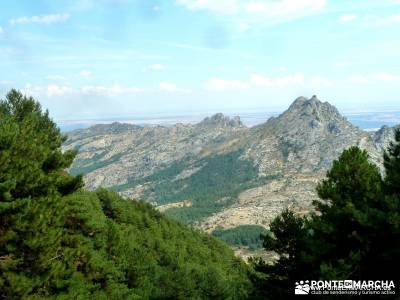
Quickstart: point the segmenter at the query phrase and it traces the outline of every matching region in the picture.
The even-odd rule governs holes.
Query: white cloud
[[[70,1],[73,2],[72,9],[76,11],[86,11],[96,9],[98,9],[99,7],[107,9],[109,6],[113,6],[127,4],[134,2],[131,0],[81,0],[77,1]],[[152,1],[155,2],[154,0]]]
[[[268,77],[265,77],[261,75],[255,74],[251,76],[251,83],[256,86],[264,87],[268,87],[273,85],[273,80]]]
[[[134,94],[142,92],[144,90],[137,87],[125,87],[121,85],[117,84],[114,85],[109,87],[98,85],[94,85],[83,86],[80,90],[81,93],[87,95],[111,96],[114,96],[124,94]]]
[[[396,81],[400,80],[400,76],[395,75],[383,72],[376,74],[375,78],[380,81]]]
[[[393,15],[386,19],[387,22],[392,24],[393,23],[400,23],[400,15]]]
[[[212,78],[206,83],[206,87],[207,89],[218,90],[241,90],[246,89],[250,87],[248,83],[237,80],[229,80],[218,78]]]
[[[170,92],[174,92],[189,93],[192,91],[188,89],[179,88],[176,84],[168,82],[160,82],[159,86],[160,90]]]
[[[239,21],[237,25],[238,25],[238,30],[241,32],[245,32],[249,30],[251,26],[250,25],[248,22],[244,21]]]
[[[52,85],[48,85],[46,89],[46,93],[48,97],[59,96],[64,96],[68,94],[73,93],[73,89],[68,86]]]
[[[347,68],[352,64],[348,61],[344,61],[346,60],[342,61],[339,61],[335,62],[332,66],[334,67],[332,68],[339,69],[343,69]]]
[[[368,77],[367,76],[359,75],[355,75],[353,76],[352,76],[346,79],[347,82],[352,83],[357,83],[355,84],[364,83],[368,83],[369,81]]]
[[[21,89],[24,94],[31,96],[38,97],[45,96],[49,97],[62,96],[66,96],[64,95],[75,93],[75,92],[71,87],[64,85],[57,85],[53,84],[46,86],[36,86],[29,83],[24,86],[26,87]]]
[[[40,96],[44,90],[43,87],[35,86],[29,83],[27,83],[21,90],[22,93],[29,96]]]
[[[312,86],[319,87],[329,87],[333,85],[334,83],[333,81],[329,79],[322,76],[316,76],[311,78],[310,83]]]
[[[62,85],[52,84],[45,86],[38,86],[27,83],[25,87],[21,89],[25,95],[30,95],[36,97],[40,97],[44,96],[51,97],[60,97],[70,95],[83,95],[106,96],[108,97],[121,95],[126,94],[135,94],[143,91],[144,90],[136,87],[128,87],[116,84],[110,87],[98,85],[84,86],[80,88],[74,88],[67,85]]]
[[[172,83],[165,82],[161,82],[159,85],[159,86],[161,90],[170,91],[175,91],[177,89],[177,85]]]
[[[63,81],[67,79],[63,76],[59,75],[50,75],[46,77],[47,80],[56,81]]]
[[[230,16],[240,20],[240,22],[270,24],[293,20],[318,13],[326,6],[327,0],[254,0],[252,1],[246,0],[176,0],[176,3],[185,7],[190,10],[196,11],[201,10],[208,11],[225,16]]]
[[[166,67],[164,65],[160,64],[155,64],[148,66],[148,68],[146,69],[153,71],[161,71],[165,70]]]
[[[269,77],[257,74],[251,75],[249,79],[244,81],[227,79],[217,78],[213,78],[206,82],[205,86],[207,89],[218,90],[242,90],[250,88],[254,88],[279,87],[284,87],[292,85],[301,84],[305,83],[305,76],[301,73],[295,73],[280,77]]]
[[[249,3],[245,4],[245,10],[250,13],[267,15],[272,16],[280,16],[298,14],[303,14],[306,10],[313,11],[319,11],[325,6],[326,2],[325,0],[295,0],[297,1],[289,0],[280,0],[276,1],[262,0],[257,1],[253,1]]]
[[[4,29],[0,26],[0,35],[4,33]]]
[[[400,22],[400,13],[399,15],[395,15],[383,17],[377,17],[374,22],[372,22],[373,25],[380,26],[387,26],[395,24],[399,24]]]
[[[339,22],[341,23],[345,23],[353,21],[357,19],[357,15],[353,14],[347,14],[340,16],[338,19]]]
[[[176,2],[181,5],[191,10],[208,10],[219,13],[228,14],[232,14],[237,13],[240,5],[241,0],[217,0],[219,1],[211,0],[177,0]]]
[[[374,75],[357,75],[347,78],[346,82],[353,83],[362,83],[381,82],[389,82],[400,81],[400,76],[384,72],[381,72]]]
[[[87,70],[83,70],[80,72],[80,76],[85,77],[90,77],[92,74],[92,72]]]
[[[64,14],[54,14],[35,16],[31,16],[29,17],[25,16],[9,20],[12,25],[23,24],[28,24],[32,23],[37,24],[42,24],[49,25],[54,23],[58,23],[67,21],[70,17],[70,15],[66,13]]]
[[[305,79],[303,74],[301,73],[294,73],[296,74],[292,74],[280,77],[273,78],[260,75],[256,74],[252,75],[251,78],[250,82],[255,86],[262,87],[272,87],[277,86],[279,87],[286,86],[294,84],[299,84],[303,83]]]
[[[267,11],[268,7],[266,3],[258,2],[251,2],[245,6],[246,11],[252,13],[263,13]]]

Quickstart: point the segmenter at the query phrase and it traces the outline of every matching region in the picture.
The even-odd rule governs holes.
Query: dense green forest
[[[89,159],[81,160],[80,163],[81,165],[78,167],[72,167],[68,170],[71,175],[75,175],[86,174],[98,169],[102,168],[110,164],[119,160],[123,155],[124,154],[118,154],[113,156],[106,160],[100,160],[106,155],[106,151],[103,152],[95,155]],[[79,151],[79,149],[76,150]]]
[[[192,223],[210,215],[228,206],[234,202],[242,191],[259,185],[263,182],[276,178],[266,176],[259,179],[257,167],[252,162],[240,158],[244,150],[237,150],[237,151],[206,157],[198,161],[195,166],[190,166],[190,159],[179,161],[166,168],[139,180],[133,180],[126,184],[114,187],[113,190],[120,191],[147,182],[156,182],[155,186],[148,190],[145,195],[154,195],[159,205],[187,200],[192,201],[192,206],[183,208],[172,208],[167,210],[166,214],[175,219],[188,223]],[[172,180],[184,170],[191,168],[199,168],[199,170],[191,176],[180,180]]]
[[[234,246],[243,246],[247,247],[251,250],[259,249],[263,247],[263,241],[262,236],[267,234],[269,232],[264,227],[256,225],[242,225],[233,228],[225,229],[221,229],[219,228],[213,231],[212,234],[213,236],[217,237],[227,243]]]
[[[259,259],[253,259],[252,263],[256,270],[264,274],[255,281],[256,289],[262,299],[286,299],[291,297],[295,281],[307,279],[340,280],[393,280],[398,286],[400,260],[400,129],[395,133],[395,140],[384,154],[385,177],[383,179],[378,167],[369,162],[367,152],[355,147],[345,150],[338,160],[334,161],[333,165],[326,178],[317,187],[320,200],[314,202],[315,212],[302,217],[287,209],[270,224],[271,233],[263,236],[265,249],[279,254],[280,258],[273,266]],[[374,298],[391,299],[399,299],[399,285],[396,295],[378,295]],[[341,299],[353,298],[351,296],[341,295]],[[325,299],[333,299],[326,295]]]
[[[368,153],[355,147],[345,150],[317,188],[320,200],[314,202],[315,211],[303,217],[287,209],[270,223],[270,231],[262,233],[263,248],[278,253],[279,259],[273,264],[258,258],[251,259],[248,265],[234,257],[232,250],[223,242],[164,216],[145,203],[125,200],[113,192],[101,189],[95,192],[84,191],[81,176],[74,176],[65,172],[75,156],[75,151],[61,152],[61,146],[65,139],[47,113],[42,111],[39,103],[13,89],[0,104],[0,299],[275,299],[292,299],[295,281],[309,279],[395,280],[398,285],[400,258],[400,131],[396,131],[396,138],[384,154],[384,174],[368,160]],[[255,244],[259,228],[241,227],[232,230],[218,231],[213,233],[228,241]],[[227,159],[226,166],[237,160],[236,156]],[[247,168],[238,171],[245,180]],[[213,183],[204,178],[204,188]],[[227,169],[228,175],[236,171]],[[394,298],[383,294],[384,299]]]
[[[47,112],[43,112],[38,102],[12,90],[0,104],[0,299],[45,299],[49,298],[66,299],[244,299],[250,294],[249,268],[240,260],[234,257],[232,250],[222,242],[208,235],[200,233],[165,217],[148,205],[140,202],[123,200],[117,194],[104,190],[89,192],[82,190],[81,176],[74,177],[64,171],[71,163],[75,154],[73,151],[61,152],[61,144],[65,139],[49,117]]]

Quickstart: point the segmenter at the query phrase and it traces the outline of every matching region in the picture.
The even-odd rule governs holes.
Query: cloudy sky
[[[3,2],[0,12],[0,92],[2,96],[13,86],[41,101],[56,119],[73,119],[205,111],[279,110],[284,108],[299,95],[310,96],[317,94],[322,100],[331,102],[343,110],[400,108],[400,0],[174,0],[16,0]]]

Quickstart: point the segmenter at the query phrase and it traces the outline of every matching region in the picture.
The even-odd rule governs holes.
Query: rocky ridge
[[[163,126],[145,127],[123,124],[97,125],[87,129],[73,131],[68,136],[68,140],[65,145],[65,149],[74,148],[80,151],[70,170],[85,173],[85,181],[87,189],[94,189],[100,186],[109,187],[126,183],[130,180],[150,175],[156,170],[167,166],[186,157],[198,157],[204,155],[211,149],[215,149],[226,142],[231,141],[245,129],[239,118],[230,119],[221,115],[216,115],[196,125],[188,124],[177,124],[173,126]]]
[[[188,180],[203,175],[209,161],[218,162],[215,158],[225,159],[229,153],[241,153],[234,163],[253,165],[258,171],[248,179],[251,184],[245,185],[227,204],[199,219],[194,223],[203,230],[211,231],[217,227],[228,228],[243,224],[256,224],[267,226],[270,220],[288,205],[302,214],[310,209],[312,200],[316,198],[315,189],[317,182],[322,179],[333,160],[337,158],[344,149],[356,145],[368,151],[373,162],[380,164],[383,150],[393,137],[394,129],[385,127],[374,133],[368,133],[353,125],[339,113],[335,107],[314,97],[308,99],[300,97],[282,114],[256,127],[248,128],[243,125],[239,117],[231,118],[218,114],[207,118],[197,124],[178,124],[167,127],[163,126],[145,127],[123,124],[99,125],[70,133],[65,148],[77,148],[79,153],[70,171],[85,173],[86,188],[94,189],[100,186],[109,187],[119,186],[120,193],[128,197],[150,200],[156,205],[162,200],[171,199],[161,207],[174,207],[171,211],[176,209],[195,210],[198,203],[194,201],[193,207],[176,205],[164,206],[169,203],[192,203],[192,199],[180,198],[174,199],[174,193],[178,195],[187,188]],[[171,185],[171,189],[158,194],[152,192],[161,182],[165,186]],[[221,202],[230,195],[220,195]],[[165,199],[158,198],[168,194]]]

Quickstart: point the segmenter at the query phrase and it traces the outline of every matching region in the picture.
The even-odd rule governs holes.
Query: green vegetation
[[[256,225],[242,225],[234,228],[226,229],[227,230],[221,229],[217,229],[212,232],[212,235],[216,237],[233,246],[243,246],[247,247],[251,250],[262,249],[263,243],[262,235],[266,235],[268,231],[264,227]]]
[[[82,181],[80,177],[71,176],[64,171],[71,163],[75,153],[71,151],[62,153],[60,147],[64,140],[55,124],[49,118],[47,112],[43,112],[37,102],[14,90],[0,104],[0,299],[244,299],[252,289],[248,277],[249,269],[243,262],[235,258],[231,249],[222,242],[210,236],[198,232],[165,217],[148,205],[140,202],[123,200],[117,194],[104,190],[86,192],[81,189]]]
[[[283,138],[283,139],[280,140],[279,144],[279,148],[282,154],[286,161],[289,157],[289,155],[291,152],[296,153],[302,150],[306,145],[302,144],[302,141],[294,141]]]
[[[153,195],[158,203],[163,204],[191,200],[193,206],[182,208],[172,208],[166,211],[167,215],[176,219],[189,223],[197,221],[214,213],[233,203],[241,192],[247,189],[257,186],[265,181],[274,179],[276,177],[267,177],[259,178],[257,167],[252,162],[239,158],[243,153],[242,149],[233,152],[221,154],[203,158],[194,165],[190,165],[190,160],[183,160],[175,163],[168,167],[140,180],[132,181],[130,183],[114,187],[114,190],[119,191],[147,182],[156,182],[155,186],[147,191],[145,197]],[[190,176],[179,180],[175,180],[176,176],[180,174],[184,169],[199,168],[199,170]]]
[[[108,151],[103,151],[102,153],[94,155],[94,156],[89,159],[87,159],[81,160],[77,162],[75,167],[71,167],[69,171],[70,174],[73,175],[86,174],[98,169],[102,168],[119,160],[124,154],[122,153],[117,154],[107,159],[103,159],[107,152]]]
[[[267,250],[277,252],[280,256],[278,262],[271,266],[260,260],[253,260],[254,266],[261,274],[255,282],[261,298],[283,299],[291,296],[295,280],[310,278],[331,280],[335,279],[372,280],[386,279],[395,280],[399,279],[398,268],[400,260],[400,131],[396,132],[396,140],[384,155],[384,162],[386,177],[382,178],[378,168],[368,161],[368,154],[356,147],[344,151],[338,160],[334,161],[332,168],[327,174],[327,178],[320,183],[317,190],[321,200],[313,202],[317,212],[305,217],[297,216],[287,209],[270,224],[272,235],[264,235],[264,246]]]
[[[75,155],[74,151],[61,152],[61,145],[65,138],[36,101],[12,90],[0,104],[0,299],[290,299],[293,294],[294,282],[303,279],[397,280],[400,261],[400,131],[396,131],[396,140],[384,155],[385,178],[383,178],[377,167],[369,162],[367,153],[355,147],[345,150],[316,190],[322,200],[314,202],[316,212],[306,216],[298,216],[289,210],[276,217],[263,237],[263,248],[280,254],[277,262],[269,265],[260,259],[252,259],[250,267],[235,257],[231,249],[221,241],[167,218],[145,203],[123,200],[116,193],[101,189],[95,192],[82,191],[82,177],[69,175],[64,170],[69,167]],[[179,199],[187,199],[191,194],[199,217],[204,215],[202,201],[215,203],[223,197],[235,197],[242,188],[254,184],[253,165],[239,159],[240,151],[203,159],[203,167],[193,176],[179,180],[187,185],[177,193]],[[217,230],[214,234],[229,242],[245,244],[251,247],[259,243],[256,237],[262,229],[252,226],[242,226],[229,230]],[[179,173],[182,167],[175,165],[175,169],[167,169],[158,174],[161,185],[152,190],[164,199],[173,199],[165,178]]]

